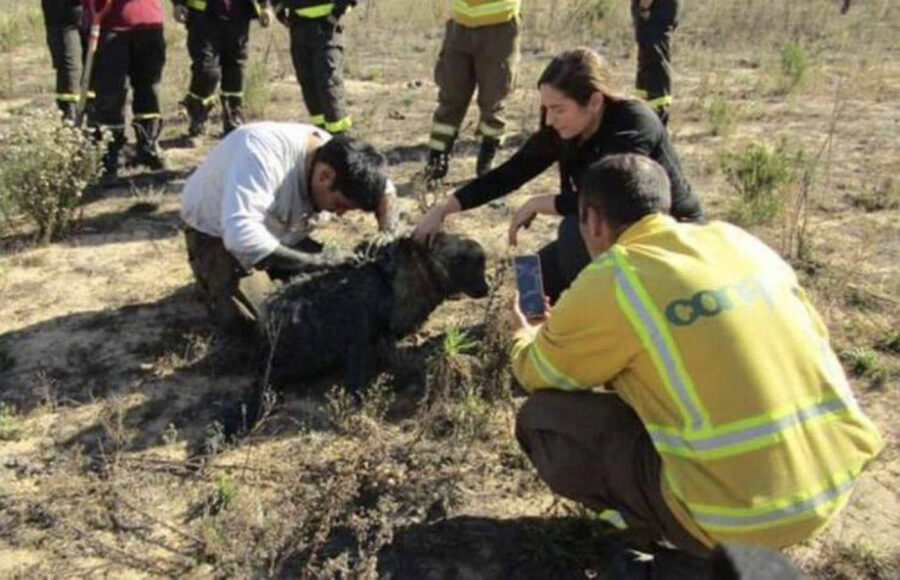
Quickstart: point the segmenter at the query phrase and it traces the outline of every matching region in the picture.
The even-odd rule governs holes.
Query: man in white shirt
[[[235,329],[258,320],[258,304],[274,287],[270,280],[339,263],[349,258],[346,254],[322,252],[322,245],[308,237],[314,226],[310,219],[317,213],[327,211],[341,215],[347,211],[360,210],[375,213],[381,231],[392,233],[396,226],[395,188],[386,175],[386,159],[371,146],[359,140],[344,136],[334,137],[315,126],[296,123],[260,122],[245,125],[237,129],[215,147],[187,181],[181,195],[182,209],[189,260],[200,291],[217,323],[228,329]]]

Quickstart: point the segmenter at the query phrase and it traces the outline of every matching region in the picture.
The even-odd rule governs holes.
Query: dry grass
[[[176,224],[181,173],[157,183],[136,175],[132,185],[102,195],[84,206],[80,224],[66,241],[36,250],[27,246],[28,226],[17,221],[0,249],[0,576],[374,577],[405,569],[445,576],[504,577],[527,569],[534,578],[603,573],[596,560],[602,530],[587,519],[565,519],[574,509],[553,499],[516,447],[512,432],[518,399],[510,389],[505,321],[509,284],[504,241],[509,213],[529,195],[553,191],[558,178],[550,171],[502,203],[450,218],[448,226],[479,238],[496,266],[490,299],[448,301],[419,333],[400,345],[389,370],[362,398],[353,397],[327,377],[272,399],[264,421],[237,441],[225,441],[217,420],[253,382],[254,358],[210,329],[189,288],[191,277]],[[789,551],[792,558],[815,578],[896,578],[898,448],[900,287],[895,105],[900,96],[900,59],[895,40],[900,10],[887,0],[855,4],[844,18],[832,0],[804,2],[700,0],[688,3],[674,40],[675,102],[670,130],[686,171],[713,217],[727,217],[733,198],[718,162],[724,152],[785,139],[806,153],[792,184],[780,197],[779,217],[753,230],[795,263],[827,323],[865,409],[883,430],[889,447],[867,472],[847,509],[821,537]],[[358,132],[388,152],[408,225],[451,186],[421,198],[415,176],[421,168],[436,93],[431,77],[449,1],[388,0],[363,3],[347,17],[347,100]],[[635,54],[627,1],[556,0],[548,3],[524,2],[522,70],[507,109],[513,140],[536,127],[538,105],[533,83],[552,52],[578,43],[596,47],[611,61],[614,82],[627,94],[632,83]],[[33,9],[15,12],[12,0],[0,0],[0,50],[0,125],[21,107],[52,107],[52,72]],[[307,117],[290,63],[286,30],[276,24],[270,32],[252,28],[250,116],[302,121]],[[187,128],[175,113],[189,76],[182,29],[167,21],[168,56],[162,95],[170,160],[180,171],[191,169],[214,140],[193,151],[171,140]],[[321,238],[346,247],[373,229],[368,217],[352,216],[326,224]],[[473,110],[464,125],[460,152],[452,161],[448,185],[472,177],[475,149],[465,147],[477,119]],[[554,234],[554,220],[540,219],[524,234],[519,251],[533,251]],[[2,34],[18,39],[3,49]]]

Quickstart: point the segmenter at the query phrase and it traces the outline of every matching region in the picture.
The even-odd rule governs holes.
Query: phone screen
[[[519,295],[519,305],[522,312],[527,318],[544,316],[544,294],[539,257],[534,254],[517,256],[514,258],[517,284]]]

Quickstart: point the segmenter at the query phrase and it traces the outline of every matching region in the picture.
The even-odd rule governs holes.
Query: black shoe
[[[187,114],[189,120],[188,137],[199,137],[206,133],[209,115],[212,107],[191,96],[186,96],[180,103],[184,108]]]
[[[238,127],[244,124],[242,108],[242,100],[238,97],[227,96],[222,98],[222,106],[223,136],[226,136]]]
[[[499,145],[499,142],[493,139],[486,138],[482,140],[477,158],[476,169],[476,175],[480,177],[490,171]]]
[[[162,150],[158,142],[162,128],[162,119],[158,117],[157,118],[143,119],[134,123],[134,128],[137,139],[134,163],[137,165],[142,165],[152,170],[161,170],[166,168],[166,161]]]
[[[426,179],[429,183],[435,183],[440,181],[447,175],[449,168],[449,153],[431,149],[428,161],[424,171]]]
[[[102,157],[103,175],[102,180],[104,184],[108,184],[117,180],[117,176],[122,153],[127,141],[123,128],[116,128],[110,129],[97,130],[96,137],[98,140],[102,137],[104,132],[107,132],[109,140],[105,151]]]

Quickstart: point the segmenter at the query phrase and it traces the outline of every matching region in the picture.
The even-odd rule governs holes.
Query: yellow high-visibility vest
[[[498,24],[507,22],[517,17],[520,9],[520,0],[452,0],[452,19],[462,25],[471,28]]]
[[[514,374],[524,388],[589,389],[603,384],[613,388],[640,418],[662,460],[661,489],[668,506],[687,530],[706,544],[737,542],[781,548],[810,538],[846,503],[858,474],[884,445],[878,431],[858,406],[829,342],[825,326],[798,283],[796,274],[773,250],[751,235],[727,223],[682,224],[659,214],[648,216],[626,229],[613,247],[589,264],[556,304],[549,319],[534,338],[522,330],[513,348]]]

